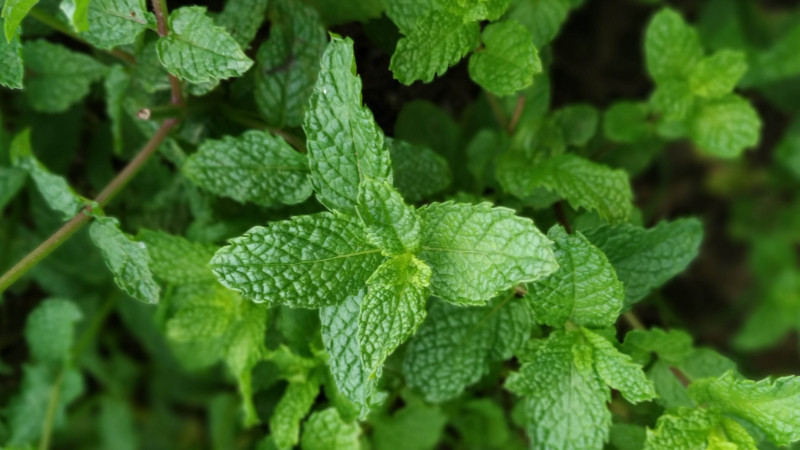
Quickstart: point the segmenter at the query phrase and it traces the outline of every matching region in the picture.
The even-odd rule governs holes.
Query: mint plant
[[[800,440],[800,370],[790,357],[746,353],[777,347],[800,323],[800,273],[796,262],[800,129],[791,117],[800,107],[797,13],[788,8],[708,0],[687,21],[678,9],[631,3],[619,7],[619,15],[634,14],[641,58],[638,95],[568,96],[570,48],[561,43],[588,30],[570,21],[596,20],[601,30],[614,30],[595,2],[567,0],[356,0],[232,0],[207,6],[121,0],[4,0],[0,44],[0,329],[0,445],[9,449],[41,448],[468,449],[742,449],[792,447]],[[597,49],[621,64],[631,59],[602,39]],[[616,85],[599,70],[596,86]],[[786,130],[777,143],[768,132],[784,125]]]

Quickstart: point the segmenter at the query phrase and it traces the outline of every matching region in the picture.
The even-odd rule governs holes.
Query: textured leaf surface
[[[216,23],[226,29],[242,49],[246,49],[254,38],[258,30],[264,21],[269,0],[228,0],[223,10],[216,18]]]
[[[197,185],[217,195],[228,197],[240,202],[250,202],[266,206],[272,206],[278,204],[297,204],[308,198],[312,190],[308,177],[308,160],[305,155],[297,152],[282,139],[266,131],[250,130],[237,137],[226,136],[219,140],[205,139],[196,152],[190,156],[182,167],[184,174]]]
[[[245,297],[255,301],[299,307],[313,308],[338,304],[362,289],[366,281],[383,260],[379,250],[362,241],[359,222],[346,216],[322,213],[272,223],[269,227],[254,227],[242,236],[231,240],[229,245],[218,251],[211,262],[212,270],[223,284],[242,293]]]
[[[143,229],[137,234],[137,239],[145,243],[150,259],[150,268],[155,276],[171,284],[181,284],[214,281],[214,276],[209,266],[209,262],[213,256],[217,247],[188,240],[180,236],[172,235],[158,230],[154,231]]]
[[[466,21],[460,16],[444,10],[434,10],[419,19],[414,29],[406,36],[400,39],[390,61],[390,68],[395,78],[402,83],[408,85],[418,80],[428,83],[436,76],[444,74],[449,67],[455,64],[463,57],[479,45],[480,35],[480,28],[478,23],[474,21]]]
[[[307,144],[312,183],[320,201],[327,206],[342,212],[354,213],[357,203],[359,183],[366,178],[391,181],[391,164],[389,152],[384,149],[383,134],[375,122],[369,109],[362,105],[360,78],[354,73],[355,67],[352,40],[334,37],[322,56],[320,73],[309,103],[309,110],[305,117],[304,129],[307,136]]]
[[[538,322],[561,328],[568,319],[578,325],[596,327],[611,326],[616,322],[625,296],[622,283],[618,281],[614,268],[603,253],[593,245],[579,232],[569,235],[560,227],[552,227],[547,237],[555,242],[555,255],[560,269],[548,277],[529,284],[526,298],[530,301]]]
[[[23,54],[25,67],[32,75],[26,79],[26,92],[33,108],[41,112],[54,113],[66,111],[70,106],[84,98],[88,94],[91,83],[103,77],[106,72],[106,67],[87,55],[71,51],[65,47],[42,40],[26,41],[23,45]]]
[[[710,432],[719,419],[717,414],[704,409],[696,409],[680,408],[671,413],[663,415],[658,419],[655,430],[648,430],[645,449],[649,450],[672,449],[703,450],[707,448],[707,441]]]
[[[507,13],[507,18],[518,21],[526,27],[532,35],[534,45],[538,48],[542,48],[549,43],[558,33],[568,14],[574,3],[570,0],[518,0],[512,2]]]
[[[481,38],[484,46],[483,50],[475,53],[470,57],[469,66],[469,72],[472,79],[486,90],[500,96],[510,95],[532,84],[534,74],[542,71],[542,66],[528,30],[517,22],[513,21],[504,21],[491,24],[483,30]]]
[[[414,208],[405,204],[401,195],[388,182],[369,179],[365,179],[360,185],[358,201],[358,214],[364,226],[367,239],[371,244],[379,248],[387,255],[399,255],[405,253],[416,253],[419,249],[421,237],[420,219]]]
[[[623,350],[630,355],[638,362],[645,364],[650,360],[650,353],[656,353],[660,359],[673,365],[678,365],[693,351],[692,344],[692,339],[690,335],[683,331],[677,330],[671,330],[665,331],[659,328],[652,328],[647,330],[632,330],[625,334],[623,346]]]
[[[582,333],[592,347],[593,359],[596,372],[606,385],[621,392],[628,401],[636,403],[653,399],[657,395],[652,382],[648,380],[641,366],[633,362],[629,356],[618,351],[608,340],[586,328],[582,328]]]
[[[255,99],[261,114],[269,124],[277,126],[296,126],[302,123],[306,107],[319,71],[320,59],[325,47],[326,39],[325,31],[315,10],[296,0],[274,0],[270,11],[271,25],[269,39],[260,46],[256,58],[255,83]]]
[[[512,374],[506,381],[507,388],[525,398],[526,428],[533,449],[578,449],[601,448],[608,438],[608,430],[611,423],[611,415],[606,406],[610,396],[607,389],[597,377],[591,367],[578,366],[573,350],[577,336],[573,332],[555,331],[538,349],[530,362],[523,365],[518,373]]]
[[[168,36],[159,39],[157,46],[159,60],[170,73],[193,83],[211,82],[241,75],[249,69],[253,63],[243,52],[235,40],[222,28],[215,25],[212,19],[207,16],[205,7],[190,6],[177,9],[171,12],[168,21],[171,32]]]
[[[604,219],[616,222],[625,221],[631,213],[633,196],[627,174],[623,170],[615,169],[588,160],[572,154],[562,154],[548,159],[537,165],[523,164],[519,161],[511,159],[502,161],[498,165],[497,171],[499,179],[504,188],[514,195],[523,199],[535,194],[536,190],[542,188],[549,190],[568,201],[571,206],[576,209],[583,208],[596,211]]]
[[[775,445],[785,446],[800,439],[800,377],[790,376],[772,380],[766,379],[757,382],[749,380],[737,379],[731,371],[717,379],[710,378],[697,381],[690,386],[690,395],[700,403],[710,402],[726,413],[733,414],[745,419],[759,427]]]
[[[394,185],[407,201],[415,203],[432,196],[446,189],[452,181],[452,175],[446,160],[428,147],[414,145],[404,141],[390,138],[385,138],[389,148],[393,171]]]
[[[73,343],[75,323],[81,319],[83,315],[78,307],[68,299],[48,299],[39,304],[33,312],[27,318],[25,330],[25,335],[32,357],[39,363],[50,363],[57,364],[68,359]]]
[[[684,21],[680,14],[670,8],[664,8],[654,16],[647,28],[645,36],[645,52],[647,68],[651,76],[658,82],[670,78],[682,78],[688,76],[692,68],[704,55],[696,31]]]
[[[384,0],[386,7],[386,14],[404,35],[409,34],[415,27],[419,19],[426,15],[430,10],[441,8],[441,1],[421,0]]]
[[[533,326],[533,315],[527,300],[508,297],[495,299],[484,307],[459,307],[440,301],[433,301],[427,319],[409,343],[406,349],[403,371],[408,385],[422,392],[427,401],[434,402],[443,402],[456,397],[468,386],[475,383],[488,373],[490,361],[509,359],[529,339]]]
[[[40,193],[50,208],[63,214],[63,220],[68,220],[75,216],[87,202],[76,193],[62,176],[51,173],[33,154],[31,147],[31,129],[25,129],[13,138],[10,148],[11,160],[15,166],[26,171],[33,179]]]
[[[58,7],[62,11],[69,21],[70,24],[74,30],[80,32],[88,30],[89,26],[88,18],[89,0],[62,0]]]
[[[748,66],[746,60],[746,56],[743,52],[724,49],[702,59],[693,68],[689,76],[689,83],[694,94],[702,97],[713,98],[720,97],[731,92],[741,78],[747,71]]]
[[[448,417],[440,408],[418,403],[406,406],[390,416],[376,416],[372,420],[374,427],[373,438],[375,450],[392,450],[401,448],[405,450],[424,450],[435,448],[436,444],[441,440]]]
[[[303,427],[301,446],[302,450],[358,450],[360,429],[357,423],[345,423],[335,408],[327,408],[327,409],[313,413],[306,422]]]
[[[604,252],[616,270],[619,280],[624,283],[626,294],[626,306],[632,305],[674,276],[683,271],[697,255],[703,236],[703,228],[701,222],[694,218],[676,220],[672,222],[661,222],[655,227],[648,229],[628,224],[612,226],[607,225],[582,232],[587,238]]]
[[[119,222],[113,217],[99,217],[91,224],[89,232],[91,239],[100,250],[107,266],[113,274],[115,283],[125,292],[132,297],[147,303],[158,303],[160,289],[154,280],[149,268],[149,256],[144,244],[136,242],[120,230]]]
[[[0,72],[0,85],[13,89],[22,89],[23,85],[23,72],[22,47],[20,41],[19,35],[14,35],[8,42],[4,39],[0,39],[0,65],[3,69]]]
[[[531,220],[515,216],[512,210],[504,208],[493,208],[487,203],[476,205],[449,202],[431,204],[419,209],[423,231],[421,251],[418,256],[433,268],[432,285],[433,294],[447,301],[459,304],[482,304],[504,290],[523,282],[535,281],[555,271],[558,267],[549,241],[533,224]]]
[[[415,332],[426,316],[425,305],[430,292],[431,269],[423,262],[411,255],[401,255],[387,261],[379,267],[367,282],[367,293],[360,308],[358,337],[361,350],[362,364],[372,375],[379,371],[386,358]]]
[[[319,382],[315,376],[308,380],[289,383],[287,390],[276,406],[270,421],[270,431],[276,445],[279,449],[292,449],[299,441],[300,423],[310,410],[319,391]]]
[[[664,120],[675,121],[681,121],[685,119],[692,113],[692,109],[695,104],[695,97],[689,84],[686,80],[680,79],[669,79],[663,81],[658,84],[650,99],[651,104]]]
[[[88,30],[81,34],[87,41],[99,48],[108,49],[123,45],[134,43],[139,35],[148,28],[148,24],[154,23],[155,19],[152,13],[148,12],[142,1],[138,0],[90,0],[88,14]]]
[[[739,156],[746,148],[755,146],[758,142],[761,129],[761,120],[752,105],[746,100],[736,95],[731,94],[724,97],[706,102],[695,109],[691,122],[689,133],[691,137],[699,147],[716,156],[724,158],[731,158]]]
[[[2,10],[2,17],[4,20],[4,31],[7,42],[11,42],[17,34],[19,26],[32,8],[38,3],[38,0],[5,0]]]

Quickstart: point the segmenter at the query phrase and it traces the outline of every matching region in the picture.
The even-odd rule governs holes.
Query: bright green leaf
[[[255,37],[265,18],[269,0],[228,0],[225,5],[222,12],[216,17],[215,22],[219,25],[226,29],[242,49],[247,49],[250,43]]]
[[[695,99],[689,83],[682,79],[667,79],[658,84],[650,99],[650,103],[663,120],[672,121],[681,121],[685,119],[692,113],[692,109],[695,103]]]
[[[532,36],[534,45],[538,48],[542,48],[548,44],[558,33],[573,6],[570,0],[516,0],[511,3],[506,18],[518,21],[528,29]]]
[[[108,49],[134,43],[140,34],[149,27],[155,25],[155,19],[152,13],[148,12],[144,0],[92,0],[89,2],[88,17],[89,29],[80,35],[97,48]]]
[[[675,449],[698,450],[705,450],[707,446],[707,440],[712,428],[718,423],[720,417],[717,413],[703,409],[678,408],[674,411],[659,418],[656,424],[656,430],[647,430],[647,437],[644,449],[649,450]]]
[[[33,7],[37,4],[39,0],[5,0],[2,10],[2,16],[4,19],[4,29],[6,40],[9,43],[17,36],[19,27],[23,20],[28,14]]]
[[[405,204],[400,194],[388,182],[366,179],[360,185],[359,191],[357,212],[364,226],[367,240],[373,245],[379,248],[386,254],[390,256],[399,255],[405,253],[417,253],[419,249],[421,236],[420,219],[416,211],[411,207]]]
[[[21,188],[24,186],[26,178],[26,171],[19,169],[0,166],[0,213],[10,200],[14,198]]]
[[[741,78],[747,71],[746,55],[742,51],[721,50],[700,60],[693,68],[689,76],[689,84],[693,93],[699,97],[714,98],[723,96],[731,92]]]
[[[69,359],[69,353],[72,349],[75,332],[75,323],[79,321],[83,315],[81,311],[72,301],[65,299],[48,299],[39,304],[27,318],[25,330],[25,336],[33,359],[39,363],[57,364]]]
[[[738,156],[746,149],[754,146],[758,143],[761,130],[761,121],[756,111],[748,101],[741,97],[733,94],[721,98],[707,101],[699,105],[695,110],[692,117],[689,132],[691,138],[699,147],[713,155],[723,158],[733,158]]]
[[[692,68],[703,57],[703,51],[696,31],[686,23],[679,13],[669,8],[664,8],[653,17],[647,28],[645,36],[645,54],[648,71],[657,83],[669,78],[683,78],[688,76]]]
[[[452,175],[446,160],[428,147],[414,145],[407,142],[386,137],[386,142],[389,148],[393,171],[394,185],[407,201],[415,203],[432,196],[446,189],[452,181]]]
[[[491,24],[484,29],[481,37],[484,48],[471,56],[469,63],[469,72],[472,79],[486,90],[500,96],[510,95],[532,84],[534,75],[543,69],[530,35],[526,28],[514,21],[504,21]]]
[[[618,351],[608,340],[586,328],[582,328],[581,331],[592,347],[595,370],[601,379],[610,387],[621,392],[628,401],[636,403],[653,399],[656,395],[653,384],[646,378],[642,366],[633,362],[629,356]]]
[[[325,410],[314,412],[304,424],[301,442],[301,446],[302,450],[360,450],[359,439],[360,430],[357,423],[348,423],[344,422],[335,408],[327,408]]]
[[[276,406],[270,420],[270,428],[271,434],[278,449],[291,449],[299,442],[300,432],[300,423],[310,410],[319,391],[319,380],[313,376],[308,380],[289,383],[286,391]]]
[[[18,34],[12,37],[7,43],[5,39],[0,39],[0,65],[3,69],[0,72],[0,85],[13,89],[22,89],[23,85],[23,71],[22,48]]]
[[[179,236],[171,235],[162,231],[153,231],[141,228],[137,236],[138,240],[145,243],[150,259],[149,267],[157,278],[176,285],[190,283],[214,281],[214,276],[209,266],[209,262],[217,248],[216,246],[193,242]]]
[[[88,13],[90,4],[89,0],[61,0],[59,7],[60,9],[68,19],[73,29],[79,32],[87,31],[89,28]]]

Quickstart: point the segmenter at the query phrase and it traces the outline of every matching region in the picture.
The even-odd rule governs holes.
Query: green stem
[[[41,438],[39,442],[39,450],[46,450],[49,448],[53,425],[60,395],[66,368],[62,368],[57,377],[52,388],[43,425]]]
[[[638,318],[632,311],[628,311],[623,314],[623,316],[625,319],[633,329],[638,330],[644,330],[647,328],[643,324]]]
[[[157,31],[160,37],[166,37],[169,33],[169,29],[166,18],[169,16],[168,8],[165,0],[152,0],[152,5],[154,13],[156,17],[157,25]],[[180,80],[172,74],[168,74],[171,88],[171,103],[177,105],[183,105],[182,89]]]
[[[113,308],[118,295],[119,290],[112,289],[110,293],[101,307],[94,315],[89,325],[73,348],[72,353],[74,360],[78,359],[89,344],[95,337]]]
[[[509,128],[509,124],[507,118],[503,109],[496,97],[492,94],[488,92],[485,92],[486,97],[492,112],[501,129],[508,130]]]

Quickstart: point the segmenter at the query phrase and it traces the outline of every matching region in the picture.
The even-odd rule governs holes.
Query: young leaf
[[[215,25],[212,19],[207,16],[205,7],[191,6],[179,8],[171,12],[168,21],[171,32],[168,36],[159,39],[157,46],[159,60],[169,72],[178,77],[193,83],[213,82],[222,79],[240,76],[252,66],[253,62],[246,56],[233,38],[222,28]]]
[[[698,106],[693,113],[689,130],[689,135],[698,146],[710,153],[721,158],[733,158],[738,156],[747,148],[755,146],[758,142],[761,129],[761,121],[755,110],[748,101],[734,94],[730,94],[721,98],[707,101]]]
[[[225,136],[220,140],[205,140],[194,154],[189,157],[182,167],[183,173],[196,184],[214,194],[231,198],[242,203],[250,202],[265,206],[273,206],[277,204],[297,204],[311,196],[311,184],[308,180],[308,159],[304,154],[298,153],[281,138],[273,135],[267,131],[250,130],[237,137]]]
[[[704,55],[696,31],[684,21],[680,14],[670,8],[664,8],[654,16],[647,28],[645,38],[645,54],[648,71],[657,83],[670,78],[684,78],[688,76],[692,68]]]
[[[693,93],[699,97],[714,98],[723,96],[731,92],[741,78],[747,71],[746,55],[742,52],[724,49],[700,60],[693,68],[689,76],[689,84]]]
[[[270,430],[275,443],[278,449],[291,449],[299,442],[300,434],[300,423],[310,410],[319,392],[320,383],[317,377],[312,375],[310,379],[304,381],[290,382],[283,396],[276,406],[270,420]]]
[[[474,21],[465,21],[462,16],[445,10],[432,10],[418,20],[417,24],[409,34],[398,41],[395,51],[391,58],[390,67],[395,79],[408,86],[415,81],[420,80],[426,83],[432,81],[435,76],[444,74],[446,70],[479,45],[480,33],[480,28],[478,23]]]
[[[264,20],[268,4],[268,0],[228,0],[223,10],[215,19],[216,23],[226,29],[242,49],[247,49],[250,43],[255,37],[257,32]]]
[[[650,291],[660,286],[674,276],[683,271],[697,255],[703,235],[702,223],[696,219],[679,219],[672,222],[660,222],[656,227],[649,229],[627,224],[613,226],[607,225],[583,231],[584,235],[595,245],[603,251],[616,270],[618,278],[624,284],[626,293],[625,306],[628,307],[648,295]]]
[[[372,247],[362,240],[360,226],[357,221],[347,216],[328,213],[319,213],[273,223],[268,227],[254,227],[242,236],[231,240],[229,244],[218,251],[211,261],[212,270],[221,282],[228,287],[242,293],[245,297],[257,302],[266,302],[297,307],[314,308],[339,304],[362,289],[366,281],[383,260],[380,250]]]
[[[578,325],[596,327],[612,326],[617,320],[625,296],[622,283],[618,281],[614,268],[603,253],[593,245],[579,232],[569,235],[560,226],[554,226],[548,233],[548,238],[555,242],[555,256],[560,268],[548,277],[529,284],[526,299],[530,301],[538,322],[560,328],[569,320]]]
[[[531,220],[515,216],[512,210],[504,208],[493,208],[488,202],[477,205],[448,202],[428,205],[418,210],[422,223],[422,236],[420,258],[433,268],[431,283],[433,294],[451,303],[481,305],[499,293],[520,283],[534,281],[555,271],[558,267],[549,241],[533,224]]]
[[[516,20],[528,29],[532,36],[534,45],[538,48],[544,48],[558,34],[570,11],[577,3],[571,0],[517,0],[510,3],[506,17],[512,20]]]
[[[497,298],[484,307],[460,307],[436,300],[432,302],[428,317],[408,344],[403,365],[403,373],[409,386],[421,391],[427,401],[439,403],[458,397],[466,387],[477,382],[489,372],[491,362],[510,358],[529,338],[534,325],[532,312],[527,301],[509,296]]]
[[[301,450],[356,450],[360,449],[359,440],[360,429],[357,423],[345,423],[335,408],[327,408],[327,409],[315,412],[310,416],[304,425],[301,442]]]
[[[384,149],[383,134],[375,122],[369,109],[361,103],[361,79],[356,75],[352,39],[333,37],[322,57],[320,73],[309,102],[309,109],[305,117],[304,129],[306,133],[311,179],[319,200],[328,207],[346,213],[355,213],[359,185],[365,178],[392,181],[389,152]]]
[[[671,121],[681,121],[685,119],[692,113],[692,109],[695,104],[695,98],[691,88],[688,82],[682,79],[668,79],[658,84],[650,99],[650,103],[655,110],[659,113],[664,120]]]
[[[653,399],[656,395],[653,384],[647,379],[641,366],[633,362],[629,356],[618,351],[608,340],[586,328],[581,328],[583,335],[591,345],[592,349],[595,370],[606,385],[621,392],[628,401],[636,403]]]
[[[426,264],[410,254],[406,254],[394,258],[382,264],[367,282],[367,293],[362,302],[358,321],[359,325],[358,338],[361,351],[362,364],[372,376],[379,371],[386,358],[415,332],[426,316],[425,304],[430,293],[429,289],[431,270]]]
[[[134,241],[131,237],[121,231],[118,220],[112,217],[97,217],[90,227],[89,233],[92,240],[100,250],[107,266],[113,274],[115,283],[125,292],[132,297],[147,303],[158,303],[160,289],[154,280],[149,268],[149,257],[145,245]]]
[[[0,72],[0,85],[13,89],[23,89],[23,71],[22,48],[20,41],[19,34],[15,34],[8,42],[4,39],[0,39],[0,67],[4,67]]]
[[[152,13],[148,12],[144,1],[138,0],[90,0],[88,11],[88,29],[81,34],[87,41],[98,48],[107,49],[134,43],[141,33],[154,23],[155,19]]]
[[[510,95],[532,84],[534,74],[542,72],[542,66],[530,35],[526,28],[514,21],[504,21],[491,24],[484,29],[481,38],[485,49],[476,52],[470,57],[469,66],[470,77],[478,84],[488,91],[500,96]]]
[[[387,137],[386,142],[389,148],[393,171],[394,185],[407,201],[415,203],[432,196],[446,189],[452,181],[452,175],[446,160],[428,147],[414,145],[407,142]]]
[[[320,68],[320,58],[325,48],[326,40],[326,33],[315,10],[297,0],[273,0],[270,13],[271,23],[269,39],[259,47],[256,57],[255,84],[255,99],[261,114],[269,124],[276,126],[296,126],[302,124],[305,110]]]
[[[41,164],[32,153],[30,137],[31,129],[25,129],[14,137],[10,147],[10,156],[13,164],[17,167],[26,171],[33,179],[40,193],[50,208],[63,214],[63,220],[68,220],[75,216],[88,202],[76,193],[62,176],[54,174]]]
[[[25,337],[32,356],[37,363],[53,364],[57,365],[68,359],[73,343],[75,323],[79,321],[83,315],[81,311],[72,301],[65,299],[49,299],[44,301],[28,316],[25,329]]]
[[[366,179],[360,185],[357,211],[366,232],[367,240],[373,245],[379,248],[388,256],[394,256],[406,253],[414,254],[418,252],[421,238],[420,219],[416,211],[404,203],[401,196],[388,182]]]
[[[88,16],[89,4],[89,0],[62,0],[59,6],[59,8],[69,20],[70,24],[75,31],[80,32],[88,30],[89,26]]]
[[[647,437],[644,449],[649,450],[672,449],[707,449],[707,441],[712,428],[718,423],[719,419],[718,413],[704,409],[679,408],[658,418],[655,430],[647,430]]]
[[[23,20],[28,14],[33,7],[37,4],[39,0],[5,0],[1,15],[4,20],[4,30],[6,41],[9,43],[17,36],[19,27]]]
[[[103,77],[106,73],[106,67],[87,55],[74,52],[60,45],[43,40],[27,41],[23,44],[23,52],[25,69],[36,75],[26,80],[26,92],[33,108],[41,112],[54,113],[66,111],[70,106],[84,98],[89,92],[90,85]]]
[[[190,241],[182,237],[168,234],[162,231],[153,231],[141,228],[137,236],[138,240],[145,243],[150,259],[149,267],[156,277],[174,285],[214,281],[214,276],[208,264],[217,249],[215,246]]]

